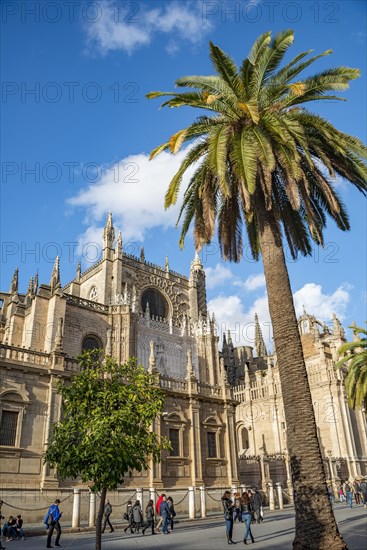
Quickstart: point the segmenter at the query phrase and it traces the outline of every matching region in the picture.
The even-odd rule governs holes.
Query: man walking
[[[102,533],[104,533],[106,526],[107,522],[109,524],[111,534],[113,531],[114,533],[114,529],[111,523],[109,518],[112,513],[112,506],[109,501],[108,499],[107,501],[104,508],[104,522],[102,530]]]
[[[351,482],[347,480],[346,480],[343,486],[343,491],[346,497],[346,504],[351,508],[352,508],[353,502],[353,486]]]
[[[51,505],[45,517],[44,522],[48,529],[47,544],[46,548],[52,548],[51,543],[52,536],[55,528],[57,532],[55,542],[55,546],[61,546],[59,542],[61,535],[61,527],[59,521],[62,515],[59,509],[60,500],[56,499],[54,504]]]

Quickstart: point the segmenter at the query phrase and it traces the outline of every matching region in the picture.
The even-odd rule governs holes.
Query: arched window
[[[97,336],[90,334],[91,335],[87,335],[83,338],[82,345],[82,351],[96,350],[104,348],[103,347],[103,345],[101,341]]]
[[[164,296],[158,291],[154,289],[148,289],[143,292],[141,302],[142,309],[144,313],[149,302],[149,310],[151,315],[155,317],[167,318],[169,309],[168,304]]]
[[[241,439],[240,443],[242,450],[247,450],[249,447],[249,436],[247,428],[243,427],[241,431]]]

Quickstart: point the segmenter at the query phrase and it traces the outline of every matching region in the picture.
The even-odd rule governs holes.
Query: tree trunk
[[[348,549],[346,544],[339,532],[328,495],[323,462],[318,440],[317,429],[302,347],[280,232],[272,211],[266,211],[261,198],[257,202],[257,217],[259,225],[259,238],[261,247],[271,320],[273,327],[275,348],[277,355],[287,431],[288,447],[295,495],[296,529],[293,550],[324,550],[328,548],[335,550]]]
[[[96,522],[96,547],[95,545],[96,550],[101,550],[102,545],[101,544],[102,533],[101,532],[102,522],[107,491],[107,489],[103,487],[101,494],[101,498],[97,517]]]

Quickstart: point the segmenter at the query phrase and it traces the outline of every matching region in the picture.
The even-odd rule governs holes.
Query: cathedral
[[[100,260],[82,273],[79,263],[74,280],[61,286],[59,258],[55,262],[49,284],[39,284],[37,276],[31,279],[26,293],[19,292],[17,268],[7,292],[1,292],[0,344],[0,448],[1,478],[9,489],[37,492],[66,490],[76,484],[75,480],[62,481],[43,463],[42,456],[54,423],[60,419],[62,407],[55,383],[60,379],[68,380],[78,368],[77,356],[85,349],[101,348],[122,362],[134,355],[147,370],[155,372],[166,395],[164,411],[153,429],[171,440],[172,450],[163,452],[161,463],[126,480],[127,487],[180,489],[190,487],[222,488],[255,485],[265,490],[270,482],[279,483],[291,499],[292,491],[287,446],[287,428],[284,416],[276,353],[271,355],[267,352],[257,316],[255,320],[255,345],[234,347],[230,334],[223,336],[223,347],[220,353],[215,317],[207,311],[205,272],[197,253],[193,259],[188,277],[171,270],[167,259],[163,268],[145,260],[144,249],[138,257],[123,252],[121,232],[116,238],[111,213],[103,231],[103,251]],[[335,315],[330,326],[321,323],[305,311],[299,322],[326,474],[336,489],[339,480],[348,476],[354,479],[367,474],[366,411],[348,409],[343,381],[346,371],[334,369],[338,348],[345,340],[343,328]]]

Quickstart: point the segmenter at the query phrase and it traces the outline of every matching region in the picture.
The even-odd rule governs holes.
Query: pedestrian
[[[143,522],[143,515],[140,503],[140,500],[136,500],[136,501],[132,509],[133,519],[135,526],[135,532],[138,533]]]
[[[245,530],[243,543],[247,545],[247,538],[250,537],[253,544],[255,541],[251,529],[251,525],[253,514],[253,510],[250,498],[248,493],[244,492],[242,496],[241,508],[242,512],[242,518],[245,524]]]
[[[242,523],[241,504],[240,494],[238,491],[234,496],[234,517],[233,521],[235,524],[236,520],[237,520]]]
[[[361,496],[361,491],[360,487],[359,480],[354,480],[353,484],[354,496],[356,505],[358,505],[360,504]]]
[[[170,514],[166,496],[164,494],[162,501],[160,505],[160,514],[163,520],[162,531],[163,534],[169,534],[168,527],[168,523],[170,519]]]
[[[54,503],[50,507],[44,519],[44,522],[47,527],[48,531],[47,540],[47,548],[52,548],[51,543],[53,533],[56,528],[57,533],[55,541],[55,546],[61,546],[59,543],[61,535],[61,530],[60,521],[62,514],[59,509],[60,500],[56,499]]]
[[[111,534],[113,531],[114,533],[114,529],[110,521],[110,517],[112,513],[112,506],[109,501],[108,499],[104,507],[104,522],[102,530],[102,533],[104,533],[107,524],[109,525]]]
[[[142,534],[144,535],[147,528],[151,526],[151,534],[154,535],[156,534],[154,530],[155,517],[154,504],[153,500],[151,498],[148,503],[146,509],[146,522],[142,530]]]
[[[1,521],[6,518],[2,515],[2,508],[3,502],[0,498],[0,536],[2,532],[1,527]],[[0,538],[0,550],[5,550],[5,547],[2,546],[1,539],[1,535]]]
[[[4,525],[3,530],[3,535],[7,537],[6,540],[7,542],[11,541],[16,538],[16,530],[15,526],[16,524],[16,520],[13,516],[9,516],[7,521]]]
[[[157,530],[160,531],[160,528],[163,522],[163,519],[160,514],[160,506],[163,501],[163,497],[167,496],[166,495],[162,493],[159,497],[156,503],[156,512],[157,514],[160,518],[157,525]]]
[[[352,508],[353,502],[353,487],[352,483],[348,480],[346,480],[343,486],[343,491],[345,495],[346,499],[346,504],[351,508]]]
[[[331,484],[330,483],[327,487],[328,494],[331,505],[333,508],[334,503],[334,499],[333,488]]]
[[[339,499],[340,503],[344,502],[346,500],[345,497],[343,489],[343,484],[341,484],[339,488]]]
[[[252,496],[251,503],[253,507],[254,517],[255,521],[259,524],[263,521],[263,516],[262,518],[261,512],[263,504],[261,495],[258,491],[257,488],[255,488]]]
[[[224,514],[224,518],[226,523],[226,532],[227,540],[228,544],[234,544],[232,539],[233,533],[233,514],[235,505],[232,501],[231,497],[231,493],[229,491],[225,491],[221,499]]]
[[[15,527],[16,531],[16,540],[22,539],[20,540],[24,541],[24,537],[23,520],[21,516],[22,515],[17,515]]]
[[[176,515],[176,513],[174,509],[173,498],[169,496],[167,499],[167,503],[169,511],[170,516],[169,523],[171,529],[171,533],[173,531],[174,523],[174,518]]]
[[[127,502],[127,506],[126,511],[124,515],[124,519],[129,522],[128,523],[128,524],[124,530],[125,534],[126,534],[129,527],[132,535],[134,532],[134,525],[132,508],[133,508],[131,499]]]
[[[363,478],[360,484],[361,494],[362,499],[362,503],[366,509],[367,505],[367,485],[366,478]]]

